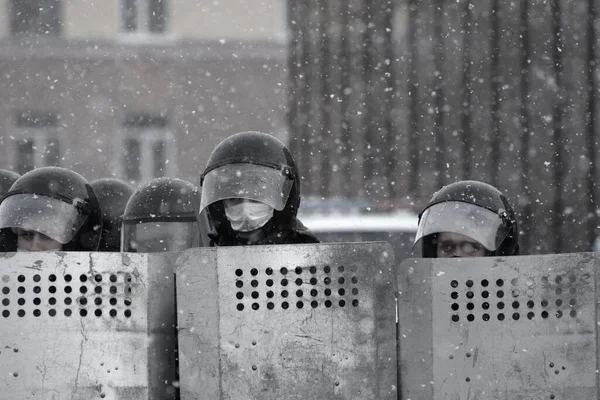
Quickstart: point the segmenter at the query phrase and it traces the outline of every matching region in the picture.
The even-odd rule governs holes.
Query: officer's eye
[[[472,254],[477,252],[481,250],[483,247],[481,244],[472,242],[464,242],[461,247],[462,247],[463,252],[467,253],[468,254]]]
[[[18,237],[29,240],[33,239],[34,235],[34,232],[32,231],[19,230],[18,235]]]
[[[455,246],[455,244],[451,242],[442,242],[438,244],[440,251],[444,253],[450,253],[454,252]]]

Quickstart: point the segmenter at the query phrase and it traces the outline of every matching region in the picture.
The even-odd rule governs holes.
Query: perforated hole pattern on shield
[[[4,274],[0,283],[1,288],[0,319],[15,318],[35,318],[43,316],[48,316],[54,318],[66,318],[78,316],[88,318],[130,318],[132,314],[132,275],[128,273],[66,274],[44,274],[40,272],[24,272],[12,275]]]
[[[261,270],[254,268],[236,268],[234,282],[236,307],[238,311],[251,310],[277,310],[330,308],[337,307],[342,308],[359,306],[359,279],[357,275],[358,266],[329,265],[319,266],[304,266],[282,267],[278,269],[268,268]]]
[[[450,296],[451,322],[469,321],[467,322],[498,320],[526,321],[539,319],[546,320],[550,319],[577,318],[580,306],[576,291],[581,290],[581,285],[590,281],[591,277],[585,273],[578,276],[574,274],[521,278],[488,280],[484,279],[479,280],[471,279],[461,280],[455,279],[451,281],[449,290]]]

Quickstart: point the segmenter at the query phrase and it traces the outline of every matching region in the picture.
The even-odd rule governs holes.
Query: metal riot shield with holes
[[[536,399],[577,400],[598,398],[597,295],[596,265],[598,257],[592,253],[496,258],[416,259],[405,260],[398,268],[399,348],[399,373],[402,399]]]
[[[216,399],[396,399],[395,281],[393,275],[393,252],[388,243],[354,243],[349,244],[293,245],[230,247],[186,250],[177,261],[177,302],[178,314],[181,400]]]
[[[176,338],[175,323],[173,255],[100,253],[6,253],[0,256],[0,298],[0,398],[25,400],[100,399],[173,399],[178,394],[172,384],[176,378]]]

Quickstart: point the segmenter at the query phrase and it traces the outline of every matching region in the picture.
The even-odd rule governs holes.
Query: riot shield
[[[174,292],[174,265],[169,254],[79,253],[6,253],[0,255],[1,301],[0,312],[0,398],[7,399],[89,400],[94,399],[173,399],[178,393],[172,382],[176,379],[176,344]]]
[[[397,268],[399,321],[399,379],[401,399],[536,399],[577,400],[598,398],[597,297],[596,266],[598,257],[592,253],[494,258],[407,259]]]
[[[177,261],[177,295],[181,400],[202,399],[396,399],[395,280],[393,274],[393,253],[388,243],[293,245],[231,247],[186,250]]]

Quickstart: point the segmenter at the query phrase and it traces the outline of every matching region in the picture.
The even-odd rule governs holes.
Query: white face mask
[[[233,230],[241,232],[249,232],[257,229],[265,225],[272,217],[274,212],[274,208],[266,204],[257,202],[244,202],[234,205],[229,205],[229,207],[225,201],[225,213],[227,218],[230,222]]]

